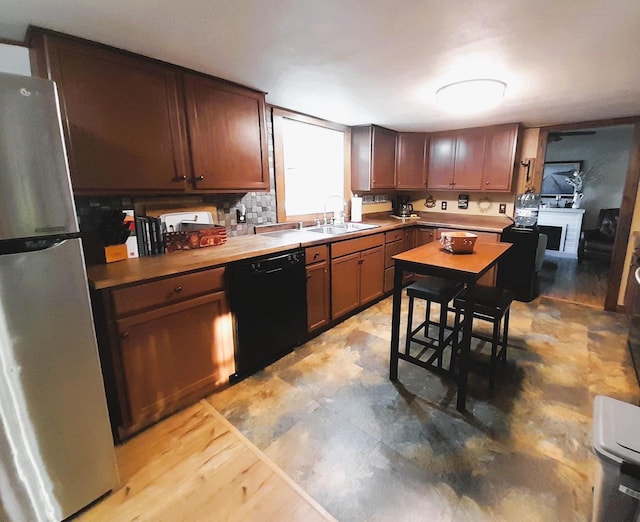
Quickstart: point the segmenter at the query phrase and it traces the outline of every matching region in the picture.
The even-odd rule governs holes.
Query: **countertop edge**
[[[436,213],[421,213],[418,219],[397,219],[386,216],[375,215],[362,222],[379,226],[377,228],[337,235],[321,234],[295,230],[230,237],[225,244],[212,247],[125,260],[103,265],[87,265],[87,275],[91,289],[98,291],[129,285],[190,272],[214,268],[241,260],[284,252],[298,248],[303,248],[332,243],[394,230],[416,226],[441,227],[500,233],[513,224],[508,218],[458,215],[441,216]]]

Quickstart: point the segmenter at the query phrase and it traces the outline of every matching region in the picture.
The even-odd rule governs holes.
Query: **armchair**
[[[610,261],[612,256],[615,237],[619,215],[620,208],[612,208],[610,209],[601,209],[599,213],[597,229],[582,230],[578,248],[578,261],[580,264],[584,258],[593,258]]]

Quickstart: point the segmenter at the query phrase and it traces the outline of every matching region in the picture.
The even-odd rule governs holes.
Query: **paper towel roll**
[[[362,222],[362,198],[357,196],[351,197],[351,222]]]

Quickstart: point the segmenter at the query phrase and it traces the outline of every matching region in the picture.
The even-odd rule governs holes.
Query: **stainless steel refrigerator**
[[[85,268],[62,133],[56,85],[48,80],[0,73],[0,483],[0,520],[63,520],[110,490],[118,483],[114,450],[93,323]]]

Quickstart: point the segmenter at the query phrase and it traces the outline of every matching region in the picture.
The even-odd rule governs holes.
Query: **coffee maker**
[[[411,203],[409,203],[409,196],[397,196],[393,202],[393,215],[400,217],[410,217],[413,213],[413,207]]]

